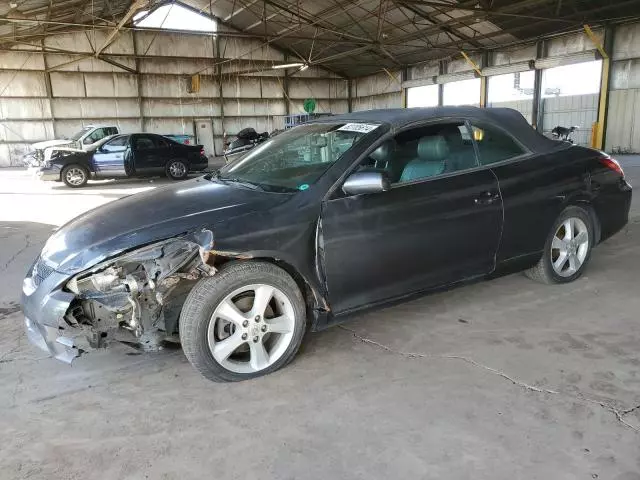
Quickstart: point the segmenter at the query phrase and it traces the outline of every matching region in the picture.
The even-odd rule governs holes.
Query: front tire
[[[68,187],[73,188],[79,188],[85,186],[89,178],[89,172],[86,167],[81,165],[73,164],[64,167],[61,173],[61,179]]]
[[[173,180],[182,180],[186,178],[188,174],[188,168],[186,163],[182,160],[175,159],[169,162],[166,167],[166,172],[167,176]]]
[[[595,237],[594,232],[593,222],[588,212],[579,207],[572,206],[565,209],[560,215],[554,224],[546,241],[543,254],[537,265],[526,271],[525,275],[534,280],[548,284],[567,283],[575,280],[582,275],[589,261]]]
[[[242,381],[271,373],[291,362],[299,348],[306,328],[306,307],[301,292],[293,278],[285,271],[270,263],[245,261],[228,263],[213,276],[200,280],[188,295],[180,316],[179,331],[182,348],[189,362],[207,379],[218,382]]]

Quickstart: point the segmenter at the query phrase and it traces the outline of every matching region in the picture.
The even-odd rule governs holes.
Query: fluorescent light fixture
[[[304,65],[298,70],[301,72],[306,70],[306,68],[307,70],[309,66],[305,64],[306,65]]]
[[[306,66],[302,63],[292,63],[288,64],[276,65],[272,66],[272,69],[276,69],[289,68],[301,67]]]

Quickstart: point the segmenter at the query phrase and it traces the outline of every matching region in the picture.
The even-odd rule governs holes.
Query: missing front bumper
[[[195,232],[191,239],[168,239],[130,252],[106,262],[75,276],[55,270],[42,259],[37,259],[23,283],[22,307],[25,317],[25,327],[30,342],[60,361],[70,363],[83,352],[104,347],[113,341],[137,345],[143,350],[154,351],[161,349],[164,340],[174,340],[182,304],[192,286],[201,276],[215,273],[215,268],[207,263],[213,242],[212,231]]]
[[[74,340],[69,337],[59,335],[58,329],[51,327],[39,324],[25,317],[25,327],[28,338],[31,343],[48,353],[53,357],[68,364],[72,363],[73,359],[79,356],[81,352],[74,344]]]
[[[74,338],[63,334],[65,332],[59,322],[63,318],[74,296],[59,289],[59,285],[66,281],[69,276],[50,269],[46,274],[38,278],[38,286],[34,281],[33,272],[23,281],[22,308],[25,318],[25,329],[30,342],[55,358],[66,363],[71,363],[73,359],[79,356],[81,351],[76,345]]]

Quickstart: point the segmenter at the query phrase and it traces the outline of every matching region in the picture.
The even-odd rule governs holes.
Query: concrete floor
[[[106,182],[78,191],[33,181],[23,170],[0,170],[0,326],[3,330],[0,339],[0,479],[104,479],[396,479],[595,479],[640,480],[640,257],[640,203],[636,194],[628,228],[595,250],[587,274],[574,284],[553,287],[537,284],[518,274],[453,290],[360,317],[345,326],[308,336],[296,360],[287,368],[262,379],[236,384],[213,384],[199,376],[179,350],[140,355],[124,346],[85,356],[71,367],[47,358],[26,342],[18,303],[21,278],[54,227],[83,211],[130,193],[154,187],[167,181]],[[623,160],[628,177],[640,185],[640,159]]]

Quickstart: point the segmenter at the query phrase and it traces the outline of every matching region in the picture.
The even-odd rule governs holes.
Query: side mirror
[[[83,144],[88,145],[93,143],[93,141],[90,137],[86,137],[83,141]]]
[[[386,175],[380,172],[357,172],[348,177],[342,187],[344,192],[349,195],[357,195],[383,192],[390,189],[390,183]]]

